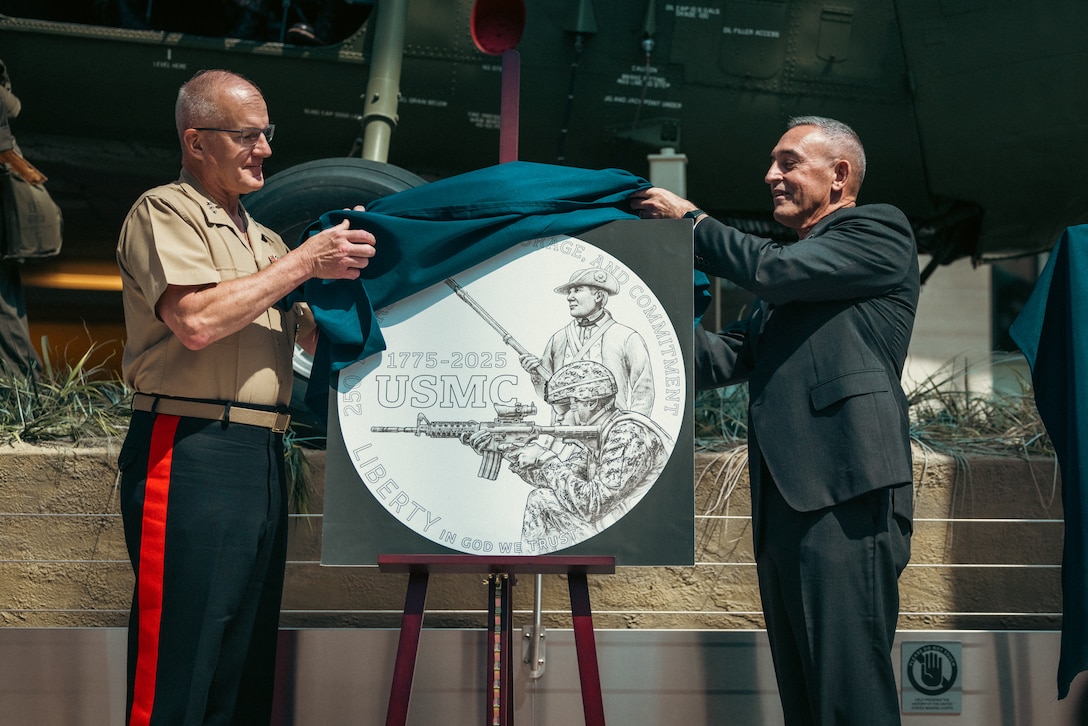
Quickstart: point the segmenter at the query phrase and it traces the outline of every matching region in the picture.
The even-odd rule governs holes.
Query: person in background
[[[227,724],[251,726],[270,722],[279,611],[285,567],[287,510],[283,434],[288,424],[295,339],[312,353],[317,333],[307,309],[280,302],[309,278],[356,280],[375,252],[374,236],[345,223],[320,231],[290,252],[278,235],[254,221],[239,198],[264,186],[263,161],[270,156],[274,130],[261,92],[249,79],[223,69],[199,72],[179,89],[174,116],[183,159],[180,179],[142,194],[125,218],[117,247],[127,336],[122,365],[125,382],[135,391],[130,428],[119,456],[121,506],[127,547],[136,578],[129,623],[127,701],[128,724]]]
[[[3,257],[0,261],[0,375],[33,375],[42,369],[41,360],[31,341],[25,305],[25,297],[20,274],[20,259]],[[5,65],[0,60],[0,168],[0,173],[17,175],[30,184],[41,184],[46,178],[23,158],[9,123],[21,112],[21,102],[15,94]],[[0,239],[4,239],[6,215],[15,211],[3,209],[3,198],[0,196]],[[6,241],[0,248],[6,251],[12,243]]]
[[[733,282],[758,296],[749,316],[716,333],[695,329],[696,386],[706,389],[747,381],[750,395],[748,441],[755,555],[762,604],[787,726],[888,726],[901,723],[891,653],[899,606],[898,578],[909,560],[912,525],[912,464],[907,403],[900,381],[913,326],[919,292],[918,260],[911,226],[901,211],[887,204],[856,205],[865,172],[865,153],[855,131],[839,121],[809,115],[793,119],[773,150],[765,180],[771,191],[774,219],[797,233],[798,241],[786,245],[745,233],[711,218],[693,203],[661,188],[634,192],[631,205],[644,218],[693,218],[695,268]]]

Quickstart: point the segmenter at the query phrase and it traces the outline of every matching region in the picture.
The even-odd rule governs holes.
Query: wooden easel
[[[567,574],[584,712],[586,726],[604,726],[604,712],[587,579],[587,574],[611,574],[615,572],[615,558],[609,556],[504,556],[449,555],[379,555],[378,560],[379,570],[383,572],[409,573],[409,579],[385,726],[405,726],[423,617],[429,573],[487,574],[489,587],[489,612],[486,660],[488,690],[486,694],[486,726],[513,726],[513,712],[511,692],[513,679],[512,659],[513,645],[510,611],[510,595],[514,574]]]

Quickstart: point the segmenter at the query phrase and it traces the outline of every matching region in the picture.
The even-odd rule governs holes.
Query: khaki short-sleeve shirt
[[[245,211],[249,241],[241,234],[224,209],[198,186],[194,179],[184,171],[177,182],[149,190],[136,201],[123,224],[117,254],[123,285],[123,301],[127,336],[122,363],[124,380],[135,391],[151,394],[267,405],[285,405],[291,400],[292,360],[297,326],[313,327],[304,305],[284,310],[272,306],[241,330],[197,351],[186,348],[156,313],[156,304],[169,285],[188,286],[210,285],[256,273],[289,252],[278,234],[259,225]]]

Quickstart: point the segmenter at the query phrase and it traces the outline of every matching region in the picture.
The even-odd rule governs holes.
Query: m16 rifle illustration
[[[494,421],[430,421],[422,412],[417,415],[417,426],[398,427],[392,426],[372,426],[371,431],[377,433],[407,433],[434,438],[455,438],[475,449],[483,457],[477,476],[490,480],[497,478],[503,457],[508,452],[515,452],[534,439],[547,434],[564,442],[575,442],[589,449],[595,449],[598,443],[600,426],[560,425],[542,425],[526,418],[537,414],[535,403],[523,404],[515,400],[510,404],[493,404],[497,415]],[[477,447],[470,443],[470,439],[481,433],[485,433],[484,442]]]

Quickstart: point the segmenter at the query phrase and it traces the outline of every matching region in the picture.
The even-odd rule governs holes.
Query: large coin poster
[[[377,312],[387,349],[342,370],[331,404],[323,527],[323,565],[370,565],[382,554],[464,553],[483,556],[613,555],[619,565],[680,565],[694,562],[693,506],[692,237],[690,221],[617,221],[574,237],[563,235],[527,241]]]

